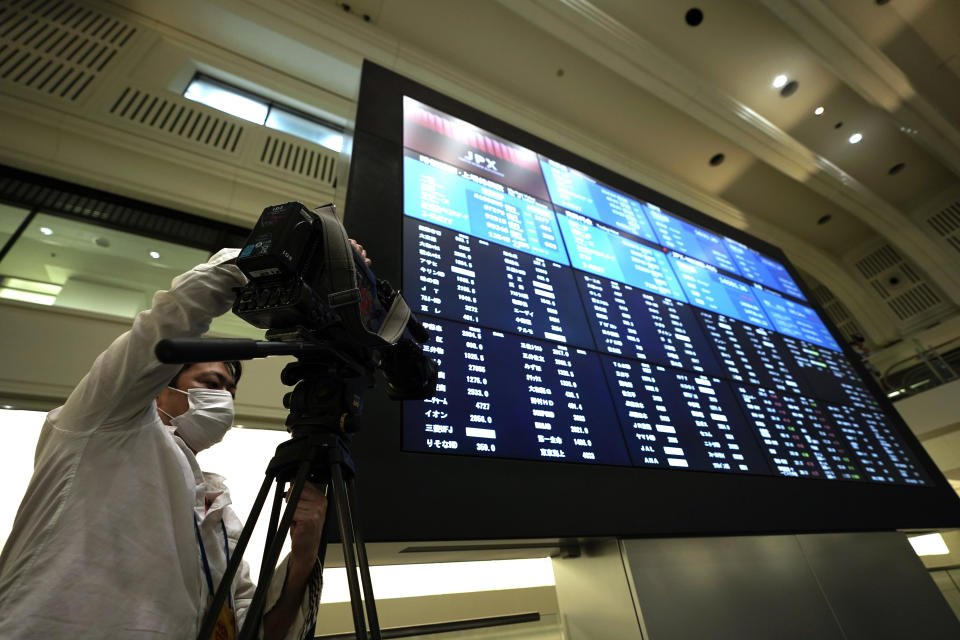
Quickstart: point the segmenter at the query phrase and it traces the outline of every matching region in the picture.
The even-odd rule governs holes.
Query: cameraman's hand
[[[368,266],[372,264],[372,259],[368,258],[363,246],[359,244],[355,239],[349,238],[350,242],[352,245],[363,258]]]
[[[291,569],[297,568],[307,573],[312,570],[318,554],[324,526],[328,501],[323,492],[311,482],[307,482],[304,487],[293,518],[290,529],[291,547],[291,555],[290,559]]]

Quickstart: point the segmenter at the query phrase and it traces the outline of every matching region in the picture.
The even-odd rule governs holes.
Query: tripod
[[[279,445],[266,470],[266,476],[197,636],[198,640],[209,640],[217,621],[217,615],[227,598],[247,544],[265,503],[272,481],[276,484],[263,562],[256,590],[237,638],[243,640],[255,637],[266,605],[267,589],[307,479],[328,486],[329,501],[334,508],[342,543],[356,636],[360,640],[381,638],[365,546],[357,522],[357,501],[354,487],[356,472],[350,453],[349,440],[358,427],[357,420],[362,406],[361,395],[372,383],[372,373],[341,355],[328,352],[307,356],[287,365],[280,376],[285,385],[295,384],[293,391],[284,395],[284,406],[290,410],[285,424],[293,435],[292,439]],[[318,564],[322,568],[328,541],[333,529],[328,514],[318,555]],[[287,507],[280,516],[283,488],[292,480]]]

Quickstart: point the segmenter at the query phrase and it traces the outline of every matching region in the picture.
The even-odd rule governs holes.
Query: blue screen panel
[[[651,242],[657,242],[656,236],[645,214],[643,205],[636,200],[602,185],[581,173],[549,159],[541,158],[541,165],[552,202],[560,207],[583,215]]]
[[[761,254],[740,243],[729,238],[725,238],[726,247],[738,266],[742,275],[747,279],[754,281],[802,300],[806,299],[784,265]]]
[[[766,328],[773,329],[754,293],[754,289],[742,282],[719,273],[708,265],[692,260],[676,253],[671,253],[668,258],[691,304],[723,315]]]
[[[422,155],[407,152],[404,158],[404,208],[407,215],[554,261],[567,265],[566,255],[562,247],[554,214],[548,206],[530,196]]]
[[[776,330],[781,333],[820,345],[836,351],[841,351],[839,346],[823,322],[812,308],[792,301],[775,293],[758,288],[754,288],[757,297],[760,301],[767,315],[772,321]]]
[[[663,212],[656,205],[646,204],[645,207],[649,218],[662,245],[680,253],[736,274],[740,273],[736,263],[729,254],[721,237],[685,221]]]
[[[562,213],[557,216],[563,239],[574,268],[598,275],[665,296],[685,301],[685,296],[662,251],[621,236],[616,230],[598,226],[588,219],[571,213]]]

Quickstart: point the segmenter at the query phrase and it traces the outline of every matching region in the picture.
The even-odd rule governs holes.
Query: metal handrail
[[[942,383],[957,378],[958,375],[945,360],[944,364],[949,370],[949,376],[945,381],[941,372],[937,371],[929,362],[929,354],[940,358],[945,351],[944,347],[960,341],[959,336],[936,345],[924,348],[917,353],[896,362],[887,367],[880,377],[880,382],[885,391],[894,391],[893,387],[899,385],[891,385],[889,378],[893,373],[903,370],[905,364],[913,362],[925,365],[934,377]]]

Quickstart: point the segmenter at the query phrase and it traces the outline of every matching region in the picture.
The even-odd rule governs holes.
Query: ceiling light
[[[4,277],[0,282],[0,286],[13,289],[56,296],[61,292],[62,286],[57,284],[12,277]]]
[[[849,137],[848,141],[852,144],[856,144],[861,141],[863,136],[858,132],[859,133],[855,133]]]
[[[155,259],[159,259],[160,258],[160,254],[156,251],[151,251],[149,254],[151,258]]]
[[[51,305],[56,301],[56,296],[9,288],[4,287],[0,287],[0,298],[45,305]]]
[[[818,106],[814,111],[815,115],[819,116],[823,114],[825,110],[823,106]]]
[[[54,234],[51,228],[43,226],[45,227],[40,227],[39,231],[44,235],[47,236]]]
[[[950,553],[949,549],[940,533],[934,533],[930,534],[920,535],[907,538],[918,556],[935,555],[945,555]]]
[[[774,78],[772,85],[775,88],[780,88],[787,84],[788,80],[787,75],[781,74]]]

